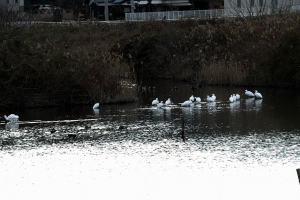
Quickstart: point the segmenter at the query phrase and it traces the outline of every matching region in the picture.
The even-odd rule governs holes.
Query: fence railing
[[[158,20],[165,19],[170,20],[174,19],[174,20],[186,18],[204,18],[217,17],[221,17],[225,14],[223,9],[216,9],[214,10],[199,10],[179,11],[173,11],[157,12],[153,12],[133,13],[125,13],[125,19],[126,21],[139,20]]]
[[[240,16],[254,16],[264,14],[270,14],[275,12],[279,12],[281,9],[282,11],[299,12],[300,10],[300,5],[295,5],[288,8],[282,9],[284,8],[278,8],[274,10],[270,8],[266,8],[262,10],[258,9],[224,9],[204,10],[200,10],[178,11],[173,11],[157,12],[153,12],[131,13],[125,13],[125,21],[144,20],[159,20],[164,19],[171,20],[175,20],[187,18],[202,18],[221,17],[225,16],[229,17]]]

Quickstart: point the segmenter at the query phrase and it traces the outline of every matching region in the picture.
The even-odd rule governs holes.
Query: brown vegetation
[[[0,86],[2,106],[7,106],[12,104],[22,106],[53,105],[100,102],[107,102],[126,101],[135,99],[134,94],[124,97],[124,88],[121,84],[122,78],[135,77],[139,84],[145,78],[169,78],[206,84],[271,86],[288,87],[299,87],[300,79],[300,25],[300,15],[295,12],[275,15],[246,18],[212,19],[169,21],[128,22],[115,25],[96,23],[86,24],[80,23],[75,26],[43,25],[34,26],[4,27],[0,32]]]
[[[1,44],[0,45],[0,80],[1,102],[2,106],[45,106],[70,105],[74,104],[99,102],[106,103],[113,102],[134,101],[136,98],[136,94],[126,92],[124,96],[124,88],[121,84],[122,80],[129,71],[128,65],[120,60],[123,59],[118,55],[114,55],[108,52],[109,45],[106,41],[106,31],[100,30],[98,34],[96,32],[104,27],[95,27],[86,29],[85,27],[66,27],[33,26],[29,27],[21,27],[4,29],[0,31]]]
[[[243,85],[299,87],[299,62],[296,55],[300,53],[298,48],[300,29],[300,14],[284,14],[266,16],[262,16],[254,18],[238,18],[203,20],[193,20],[169,22],[150,22],[135,24],[132,25],[138,26],[141,33],[133,39],[122,40],[122,46],[120,51],[125,55],[131,55],[135,67],[141,70],[141,76],[172,78],[208,84],[236,85],[240,86]]]

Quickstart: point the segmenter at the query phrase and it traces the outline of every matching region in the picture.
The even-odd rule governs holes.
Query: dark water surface
[[[143,83],[146,87],[155,86],[155,90],[143,89],[140,95],[141,101],[136,103],[117,105],[100,105],[100,109],[94,110],[89,106],[80,106],[68,108],[31,109],[11,112],[20,116],[20,121],[16,124],[5,123],[4,118],[0,118],[1,122],[0,132],[2,148],[0,152],[0,168],[3,175],[0,181],[0,188],[5,199],[19,199],[25,195],[35,198],[50,199],[95,199],[101,195],[101,199],[224,199],[299,199],[300,191],[296,170],[300,165],[300,92],[295,90],[268,88],[221,87],[205,86],[191,91],[191,84],[168,81],[151,81]],[[180,107],[179,103],[186,101],[192,95],[201,97],[202,102],[192,107]],[[165,102],[170,97],[173,104],[167,107],[157,108],[150,103],[156,98]],[[256,89],[263,95],[263,99],[248,98],[244,95],[245,89],[252,91]],[[228,100],[231,94],[241,94],[241,100],[232,103]],[[207,104],[205,97],[214,93],[217,97],[216,102]],[[184,118],[186,143],[182,141],[181,134],[182,118]],[[54,127],[55,133],[50,132]]]

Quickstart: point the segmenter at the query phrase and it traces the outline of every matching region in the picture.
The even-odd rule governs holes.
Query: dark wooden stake
[[[185,143],[186,139],[185,140],[184,126],[184,119],[182,116],[182,124],[181,137],[184,143]]]
[[[298,177],[299,182],[300,184],[300,168],[296,169]]]

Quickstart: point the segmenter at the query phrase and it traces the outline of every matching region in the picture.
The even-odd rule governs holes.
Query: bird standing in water
[[[256,90],[255,89],[255,93],[254,93],[256,98],[263,98],[261,94],[262,93],[260,93]]]
[[[9,116],[4,115],[4,118],[8,121],[13,122],[14,121],[18,121],[19,117],[19,116],[14,114],[10,114]]]
[[[95,103],[97,104],[94,104],[93,109],[95,109],[99,108],[99,103]]]
[[[157,97],[156,99],[152,101],[152,105],[156,105],[160,102],[159,101]]]

